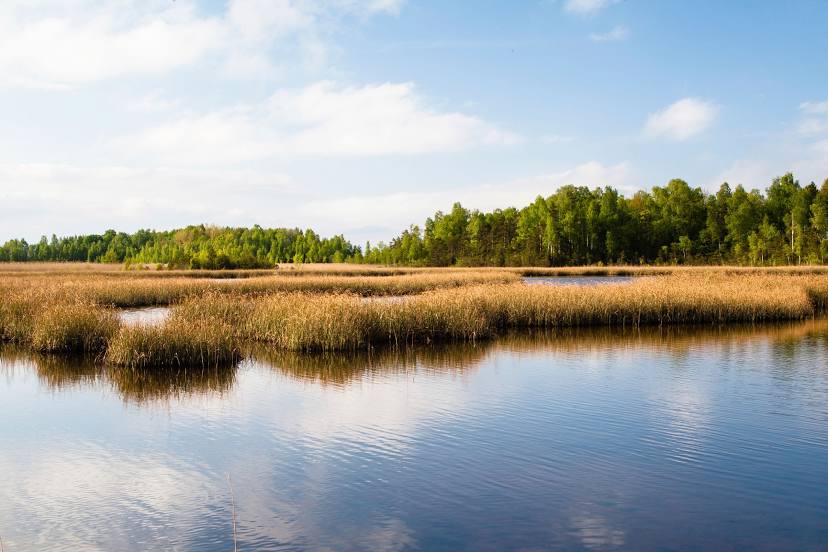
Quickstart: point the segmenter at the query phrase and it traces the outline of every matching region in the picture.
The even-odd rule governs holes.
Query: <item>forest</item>
[[[521,209],[512,207],[486,212],[465,209],[457,202],[448,213],[438,211],[421,227],[413,225],[389,242],[358,247],[339,235],[324,239],[310,229],[220,228],[202,225],[167,231],[140,230],[131,235],[110,230],[101,235],[43,238],[31,245],[24,240],[9,240],[0,249],[0,261],[63,261],[122,262],[131,265],[157,264],[172,268],[262,268],[285,262],[304,263],[344,262],[418,266],[553,266],[599,264],[738,264],[745,265],[824,264],[828,258],[828,179],[819,187],[813,182],[803,186],[789,173],[774,179],[764,193],[725,183],[713,194],[678,179],[627,198],[611,187],[593,188],[567,185]]]

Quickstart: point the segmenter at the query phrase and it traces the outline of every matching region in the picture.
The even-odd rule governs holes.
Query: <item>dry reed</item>
[[[625,283],[594,286],[528,286],[521,283],[516,270],[425,269],[407,274],[371,276],[329,276],[312,269],[301,275],[212,280],[181,277],[160,278],[110,278],[104,275],[71,274],[58,277],[0,278],[0,339],[20,343],[42,351],[102,353],[111,364],[136,368],[182,366],[216,366],[237,361],[244,342],[260,342],[285,351],[320,351],[363,350],[374,346],[445,340],[470,341],[487,338],[510,328],[562,328],[580,326],[638,327],[648,325],[713,324],[803,319],[828,309],[828,272],[810,267],[790,269],[679,269]],[[138,306],[174,304],[170,319],[160,326],[121,327],[111,306]],[[364,297],[406,296],[393,301],[364,301]],[[635,270],[635,274],[654,274],[659,268]]]

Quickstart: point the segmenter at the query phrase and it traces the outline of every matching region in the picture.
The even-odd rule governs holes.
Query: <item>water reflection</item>
[[[301,355],[253,347],[239,365],[216,371],[119,372],[106,366],[0,348],[0,474],[0,533],[8,550],[192,550],[233,549],[228,473],[233,476],[240,550],[348,550],[709,549],[817,549],[824,544],[828,504],[828,320],[778,325],[626,330],[585,329],[507,334],[493,341],[334,355]]]
[[[536,285],[571,286],[575,285],[584,286],[589,286],[630,282],[639,277],[629,276],[526,276],[521,279],[525,284]]]
[[[140,308],[118,309],[118,315],[122,323],[129,325],[153,326],[162,324],[169,316],[171,312],[171,307],[144,307]]]
[[[353,352],[327,353],[301,353],[281,350],[262,345],[248,345],[244,361],[238,365],[209,369],[167,368],[156,370],[127,370],[105,366],[96,360],[39,354],[8,345],[0,348],[0,370],[32,365],[45,387],[56,391],[78,385],[108,384],[127,402],[179,399],[200,395],[224,395],[232,389],[238,369],[247,367],[266,368],[296,380],[340,387],[356,382],[398,374],[446,374],[463,375],[496,353],[547,353],[583,355],[611,351],[652,350],[670,354],[675,364],[698,349],[725,351],[730,356],[739,354],[749,361],[752,345],[758,343],[770,344],[775,375],[786,378],[797,356],[812,356],[825,350],[825,343],[817,338],[828,335],[828,318],[762,325],[696,326],[678,326],[631,328],[610,328],[596,327],[531,330],[504,333],[495,339],[475,342],[441,343],[428,346],[380,348]],[[689,403],[681,409],[687,416]]]

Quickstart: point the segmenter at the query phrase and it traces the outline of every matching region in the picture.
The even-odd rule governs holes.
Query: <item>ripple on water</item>
[[[370,357],[346,356],[310,379],[314,356],[297,369],[295,356],[251,359],[223,376],[170,380],[170,398],[165,398],[163,377],[154,378],[150,394],[128,389],[104,369],[87,383],[69,366],[64,375],[51,359],[0,352],[0,527],[6,550],[49,549],[232,549],[232,511],[228,475],[232,476],[240,549],[273,550],[342,549],[402,550],[609,549],[819,549],[825,543],[828,501],[828,336],[807,329],[810,322],[778,330],[755,328],[730,333],[691,331],[672,336],[646,330],[632,334],[575,332],[466,345],[419,349],[409,354],[373,352]],[[76,383],[61,386],[62,376]]]

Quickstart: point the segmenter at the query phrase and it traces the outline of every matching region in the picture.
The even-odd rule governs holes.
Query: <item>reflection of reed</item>
[[[11,344],[0,347],[0,365],[5,369],[12,369],[19,366],[33,366],[40,381],[48,388],[54,390],[59,390],[78,385],[93,384],[101,378],[102,368],[92,360],[76,356],[58,356],[36,353]]]
[[[642,327],[635,328],[591,327],[525,330],[501,334],[493,344],[493,348],[524,352],[543,350],[571,353],[600,349],[624,349],[637,348],[661,350],[674,353],[685,353],[692,348],[702,346],[713,346],[736,342],[746,342],[765,341],[774,344],[794,341],[810,335],[828,335],[828,317],[807,320],[757,324],[735,324],[721,325]]]
[[[282,373],[293,378],[325,384],[343,385],[364,377],[376,374],[388,374],[414,372],[426,373],[435,372],[464,372],[476,366],[493,347],[495,342],[474,343],[467,342],[434,344],[429,346],[389,347],[347,352],[332,352],[304,353],[260,346],[251,347],[249,354],[253,361],[265,364]]]
[[[101,379],[102,373],[101,367],[92,361],[79,357],[71,357],[47,355],[35,355],[33,358],[40,380],[46,383],[49,388],[58,390],[74,386],[92,384],[97,382]]]
[[[51,390],[58,391],[74,386],[108,383],[115,389],[124,401],[143,402],[225,393],[231,389],[235,381],[236,365],[227,365],[209,369],[189,369],[181,368],[152,370],[110,369],[85,358],[37,354],[18,347],[4,346],[0,348],[0,368],[11,371],[18,367],[33,367],[42,385]]]
[[[488,356],[496,352],[577,354],[593,351],[649,350],[679,357],[687,354],[693,349],[764,342],[781,350],[811,335],[828,336],[828,317],[795,322],[755,325],[751,324],[716,326],[675,326],[628,328],[589,327],[530,330],[502,333],[497,339],[478,342],[453,342],[414,346],[377,348],[348,352],[305,353],[253,344],[245,353],[252,363],[265,365],[293,379],[325,385],[343,386],[365,378],[392,374],[465,373],[474,369]],[[25,365],[33,366],[40,380],[47,388],[56,390],[108,381],[124,401],[140,403],[227,393],[234,386],[237,368],[233,365],[209,369],[175,368],[154,370],[108,369],[82,358],[42,355],[10,346],[0,347],[0,366],[4,371]]]
[[[755,325],[751,324],[716,326],[677,326],[626,328],[596,327],[514,331],[499,335],[497,339],[478,342],[453,342],[401,347],[376,348],[367,351],[312,353],[295,352],[261,346],[254,347],[247,353],[254,361],[266,364],[283,374],[301,380],[323,384],[344,385],[372,375],[414,372],[421,373],[467,372],[472,370],[489,355],[500,351],[526,353],[541,352],[574,354],[599,350],[627,350],[634,349],[659,351],[682,357],[693,348],[762,341],[781,345],[815,334],[828,335],[828,319],[812,319],[805,321]]]
[[[227,393],[233,387],[237,370],[235,366],[196,369],[176,368],[156,370],[112,369],[107,371],[107,375],[112,384],[125,402],[145,403],[164,400],[188,398],[198,396],[219,395]]]

